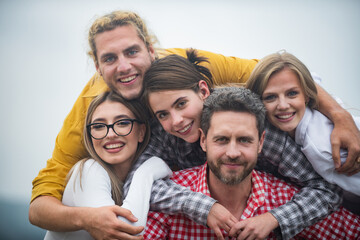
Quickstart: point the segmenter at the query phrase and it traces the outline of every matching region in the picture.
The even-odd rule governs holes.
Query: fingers
[[[140,234],[144,229],[144,227],[142,226],[133,226],[127,223],[121,221],[117,228],[118,231],[123,232],[126,234],[135,235]]]
[[[360,172],[360,157],[358,157],[355,162],[354,167],[352,169],[349,173],[347,173],[348,176],[352,176],[353,175]]]
[[[224,240],[223,234],[222,233],[220,229],[221,228],[218,228],[214,229],[214,231],[216,235],[218,240]]]
[[[339,168],[341,167],[340,150],[340,144],[339,142],[332,139],[331,138],[332,151],[332,155],[335,166],[335,169],[339,169],[340,170]]]
[[[125,218],[132,222],[135,222],[139,220],[133,215],[131,211],[125,208],[120,207],[118,206],[114,206],[114,211],[118,217],[119,216],[120,216]]]
[[[240,222],[235,223],[231,228],[229,232],[229,235],[233,237],[234,237],[238,236],[243,229],[244,227],[244,221],[240,221]]]
[[[358,169],[358,165],[357,160],[359,153],[357,153],[351,148],[349,148],[348,155],[348,156],[345,163],[339,168],[336,170],[340,173],[345,173],[350,174],[350,173],[355,171]]]

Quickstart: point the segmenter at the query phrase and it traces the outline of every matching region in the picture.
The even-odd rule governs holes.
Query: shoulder
[[[72,173],[70,180],[73,178],[77,178],[80,177],[82,182],[96,181],[100,179],[107,180],[105,181],[110,181],[110,179],[107,172],[98,162],[93,159],[85,159],[87,160],[82,160],[76,163],[73,168]]]
[[[267,193],[268,192],[273,192],[281,193],[286,192],[294,194],[298,189],[293,185],[290,183],[276,177],[270,173],[260,171],[256,171],[256,172],[263,182],[265,190],[266,189],[268,189]]]

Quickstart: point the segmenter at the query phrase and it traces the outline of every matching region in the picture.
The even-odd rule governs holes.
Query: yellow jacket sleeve
[[[73,165],[78,161],[88,156],[83,143],[83,131],[86,114],[89,105],[93,98],[108,89],[106,84],[98,73],[95,73],[93,77],[89,81],[76,101],[71,111],[66,118],[56,140],[55,147],[51,158],[47,162],[46,167],[41,170],[36,178],[32,182],[33,186],[31,200],[32,201],[37,197],[41,195],[53,196],[61,200],[65,185],[66,176]],[[244,83],[248,79],[251,72],[258,60],[241,59],[234,57],[226,57],[222,55],[213,53],[206,51],[198,50],[200,55],[208,58],[209,63],[203,64],[208,67],[211,71],[215,85],[219,85],[225,83]],[[186,49],[174,48],[158,51],[159,58],[170,54],[177,54],[186,57]]]
[[[107,86],[101,77],[96,73],[89,81],[76,101],[71,111],[66,118],[60,131],[56,139],[55,146],[52,156],[47,162],[46,167],[42,169],[32,183],[33,185],[31,201],[33,201],[37,196],[44,195],[54,196],[61,201],[65,185],[66,176],[73,165],[78,161],[88,156],[83,143],[83,131],[86,114],[89,105],[93,98],[108,89]]]

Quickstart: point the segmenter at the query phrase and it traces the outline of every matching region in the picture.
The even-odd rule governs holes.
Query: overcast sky
[[[360,88],[359,62],[360,50],[360,1],[352,0],[294,0],[222,1],[200,0],[167,1],[106,0],[102,1],[88,0],[69,1],[26,0],[12,1],[0,1],[0,60],[1,72],[0,89],[2,93],[0,97],[1,114],[0,137],[0,151],[2,155],[0,174],[0,197],[29,201],[31,193],[31,182],[41,168],[45,167],[46,161],[51,155],[57,134],[64,120],[82,89],[95,71],[93,64],[87,54],[87,31],[96,15],[102,15],[116,9],[136,11],[144,18],[152,32],[157,35],[161,47],[192,47],[244,58],[259,58],[282,49],[294,54],[299,58],[313,71],[322,76],[325,89],[341,98],[355,115],[360,115],[360,102],[359,92]]]

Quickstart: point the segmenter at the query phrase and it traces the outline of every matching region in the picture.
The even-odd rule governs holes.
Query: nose
[[[110,137],[108,138],[119,136],[114,132],[113,128],[109,127],[109,128],[108,132],[107,137]]]
[[[289,104],[286,98],[284,97],[279,97],[277,108],[280,110],[283,110],[289,108]]]
[[[119,58],[117,67],[117,71],[123,73],[127,73],[129,72],[131,68],[131,64],[129,60],[125,57],[120,57],[122,58]]]
[[[226,156],[231,159],[235,159],[241,156],[241,152],[239,148],[236,143],[236,140],[235,142],[234,140],[229,142],[226,150]]]
[[[183,122],[183,118],[181,114],[177,113],[173,113],[171,114],[172,116],[172,120],[173,126],[177,126]]]

